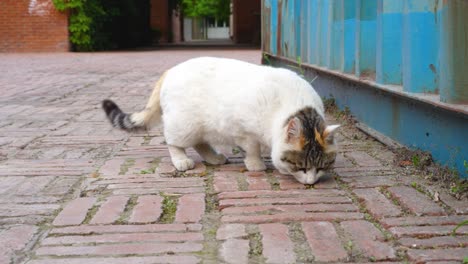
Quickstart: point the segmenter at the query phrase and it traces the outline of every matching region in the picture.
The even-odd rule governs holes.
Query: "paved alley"
[[[193,150],[188,152],[197,162],[195,169],[182,173],[177,172],[171,164],[163,136],[159,130],[129,134],[112,128],[101,109],[101,100],[108,98],[114,99],[125,112],[138,111],[145,105],[154,83],[165,70],[187,59],[205,55],[235,58],[260,64],[261,51],[248,49],[201,50],[164,50],[129,52],[33,54],[0,54],[0,246],[0,263],[56,264],[95,263],[308,263],[358,263],[375,262],[398,263],[460,263],[468,257],[468,225],[453,231],[458,223],[468,219],[468,205],[443,192],[435,199],[430,193],[431,187],[410,176],[404,176],[394,164],[395,153],[350,125],[342,128],[338,136],[340,148],[334,170],[313,187],[300,184],[292,177],[281,175],[271,167],[265,172],[247,172],[242,162],[242,154],[230,149],[223,149],[230,163],[220,166],[207,166]],[[331,124],[338,122],[329,116]]]

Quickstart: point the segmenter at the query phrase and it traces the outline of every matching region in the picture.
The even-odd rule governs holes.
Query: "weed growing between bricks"
[[[289,224],[289,236],[291,239],[294,245],[294,251],[296,255],[296,261],[299,263],[310,263],[314,261],[314,258],[310,251],[310,249],[308,245],[307,240],[302,228],[301,223],[297,222],[296,222]]]
[[[134,207],[136,206],[138,197],[136,195],[132,195],[129,199],[122,214],[120,216],[115,222],[115,224],[123,224],[127,222]]]
[[[459,174],[455,170],[450,168],[450,164],[446,165],[445,166],[434,162],[430,153],[419,150],[412,150],[405,147],[400,148],[396,148],[393,146],[387,145],[396,155],[395,160],[390,164],[402,168],[397,174],[413,177],[416,177],[424,181],[424,184],[436,186],[448,191],[448,192],[457,199],[468,202],[468,179],[461,179]],[[336,119],[344,126],[348,128],[356,128],[356,121],[346,107],[345,110],[338,109],[334,98],[324,98],[323,101],[327,113],[331,115]],[[366,139],[354,133],[352,139],[359,140]],[[426,188],[426,194],[433,194],[433,192]],[[468,172],[468,162],[467,160],[465,168]]]
[[[358,256],[358,252],[355,252],[355,250],[353,247],[353,243],[350,236],[343,229],[338,221],[333,221],[332,223],[337,235],[341,242],[341,246],[346,250],[347,254],[347,255],[346,261],[356,261],[356,256]]]
[[[448,165],[444,166],[434,162],[430,153],[419,150],[412,150],[405,148],[401,148],[396,150],[395,149],[396,157],[394,164],[397,166],[402,167],[402,172],[407,175],[418,176],[419,179],[424,180],[426,184],[433,185],[438,185],[445,189],[447,189],[451,195],[460,200],[468,201],[468,180],[460,178],[460,175]],[[466,165],[466,170],[468,170],[468,165]]]
[[[280,184],[278,178],[273,175],[272,172],[273,171],[267,171],[266,178],[267,176],[267,182],[270,184],[271,190],[276,191],[280,190]]]
[[[126,159],[124,163],[121,165],[119,175],[124,175],[128,172],[129,168],[135,164],[135,159]]]
[[[139,172],[139,174],[153,174],[155,173],[158,166],[160,162],[160,160],[158,159],[154,159],[153,161],[149,162],[151,165],[152,166],[148,169],[144,169]]]
[[[149,145],[150,141],[151,141],[152,137],[148,135],[146,135],[143,137],[143,141],[141,145],[144,146],[145,146]]]
[[[249,184],[248,183],[246,178],[245,178],[242,174],[237,177],[236,178],[238,186],[238,190],[241,191],[247,191],[248,189]]]
[[[379,187],[378,189],[380,193],[381,193],[387,198],[395,205],[401,209],[403,213],[402,217],[411,215],[412,214],[409,209],[404,206],[388,191],[388,187]]]
[[[246,231],[248,235],[249,243],[249,251],[248,255],[250,260],[254,263],[264,263],[265,259],[262,254],[263,252],[262,237],[259,230],[258,226],[254,225],[247,225],[246,227]]]
[[[454,210],[452,209],[440,200],[439,195],[437,192],[432,191],[425,186],[415,181],[414,181],[410,184],[412,188],[413,188],[422,194],[429,197],[432,200],[441,206],[448,212],[451,214],[452,213],[454,213]]]
[[[217,195],[214,189],[214,187],[213,166],[209,165],[208,164],[206,172],[207,170],[207,172],[205,176],[205,205],[206,207],[205,212],[207,213],[211,213],[218,212],[219,204],[219,202],[217,198]]]
[[[89,224],[89,223],[94,216],[98,210],[100,206],[101,205],[96,204],[94,206],[89,209],[85,218],[82,224]]]
[[[200,253],[204,263],[218,263],[218,254],[219,246],[218,242],[216,238],[217,231],[220,225],[220,214],[218,210],[219,204],[216,193],[215,193],[213,184],[214,180],[213,173],[213,167],[209,165],[207,167],[207,172],[205,176],[205,213],[202,219],[202,223],[203,227],[202,231],[204,236],[203,251]]]
[[[173,223],[175,218],[175,216],[177,209],[178,200],[178,196],[174,195],[170,195],[162,193],[161,192],[161,197],[163,197],[162,206],[162,213],[159,222],[162,223],[166,224]]]
[[[397,244],[396,238],[382,226],[379,222],[368,210],[365,205],[363,201],[356,196],[352,191],[348,184],[342,181],[339,177],[335,177],[338,185],[340,189],[344,190],[351,199],[353,203],[358,205],[360,212],[364,214],[364,219],[372,224],[383,234],[384,238],[383,242],[387,242],[391,244],[391,246],[395,248]],[[376,260],[371,257],[367,258],[362,255],[362,252],[357,251],[354,247],[354,241],[343,232],[341,226],[337,225],[336,229],[341,231],[338,233],[345,237],[343,241],[349,241],[343,247],[348,251],[348,255],[351,257],[350,261],[365,261],[365,260],[373,262]],[[397,255],[398,260],[402,260],[406,258],[406,254],[402,255]]]

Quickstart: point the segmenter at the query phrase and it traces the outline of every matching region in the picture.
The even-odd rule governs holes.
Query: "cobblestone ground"
[[[414,177],[403,176],[393,164],[394,153],[352,127],[344,127],[338,135],[341,147],[334,171],[312,188],[307,188],[289,177],[281,175],[271,168],[267,172],[251,173],[244,170],[241,154],[225,150],[231,163],[221,166],[206,166],[193,150],[188,152],[198,161],[196,168],[183,174],[177,173],[172,166],[160,131],[136,134],[127,134],[111,128],[100,108],[100,100],[113,97],[126,111],[138,110],[145,104],[153,84],[164,70],[188,58],[203,55],[231,57],[259,63],[261,53],[255,50],[167,51],[125,52],[85,54],[0,54],[0,263],[223,263],[400,262],[459,263],[468,256],[468,227],[463,227],[451,234],[456,225],[467,218],[468,206],[441,192],[438,200],[432,198],[429,186],[418,183]]]

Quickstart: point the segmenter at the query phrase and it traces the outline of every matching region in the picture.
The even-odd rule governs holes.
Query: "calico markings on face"
[[[276,165],[282,173],[292,175],[300,182],[306,184],[313,184],[323,175],[325,171],[331,167],[335,160],[336,156],[336,148],[333,134],[339,126],[326,126],[323,118],[312,108],[308,107],[299,111],[288,119],[285,125],[286,134],[285,139],[286,146],[281,154],[280,163]]]

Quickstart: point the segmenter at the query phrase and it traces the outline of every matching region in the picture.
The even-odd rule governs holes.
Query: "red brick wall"
[[[69,51],[68,30],[68,14],[56,11],[51,0],[0,0],[0,52],[34,52]]]

